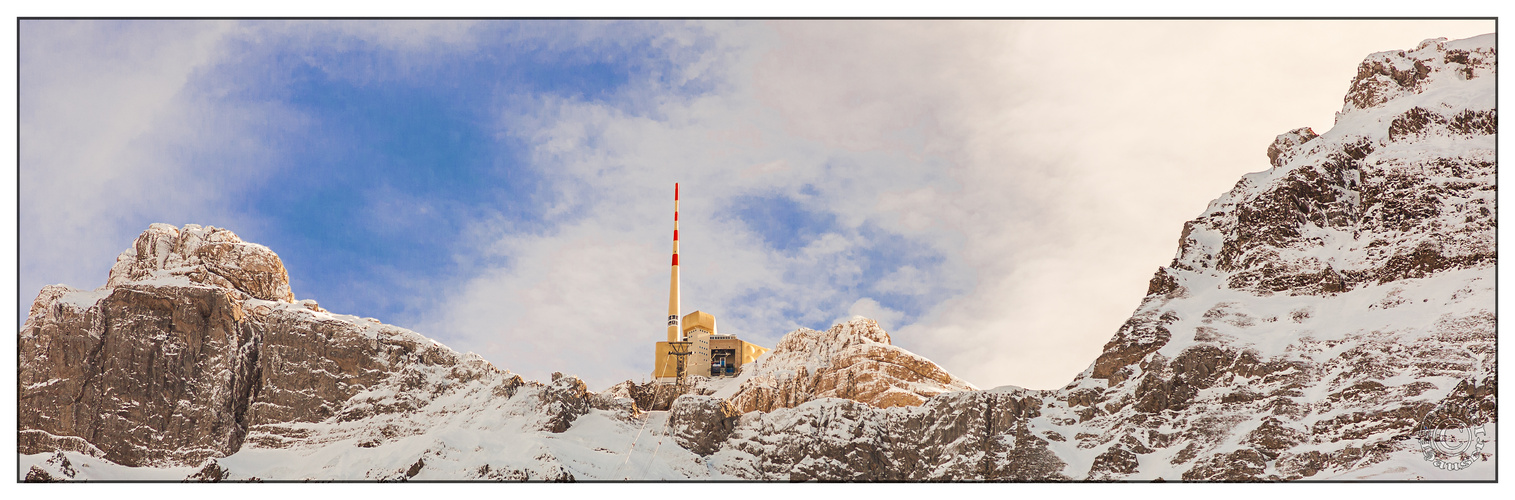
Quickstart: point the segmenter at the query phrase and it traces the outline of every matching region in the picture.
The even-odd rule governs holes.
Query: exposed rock
[[[1200,462],[1193,468],[1183,474],[1183,479],[1187,481],[1205,480],[1214,481],[1249,481],[1272,480],[1278,478],[1266,476],[1267,458],[1260,452],[1253,449],[1242,449],[1233,452],[1224,454],[1218,453]]]
[[[1111,384],[1118,384],[1127,377],[1130,372],[1129,367],[1167,344],[1172,336],[1166,325],[1175,317],[1160,317],[1154,318],[1149,315],[1136,315],[1123,324],[1116,336],[1104,346],[1102,354],[1096,359],[1092,367],[1091,377],[1109,380]]]
[[[228,471],[220,466],[213,459],[197,472],[185,478],[184,482],[220,482],[226,479],[228,475]]]
[[[1496,122],[1492,99],[1470,98],[1466,85],[1494,75],[1492,39],[1429,43],[1410,53],[1377,53],[1364,64],[1335,129],[1322,136],[1295,130],[1281,136],[1269,150],[1274,170],[1250,174],[1183,228],[1176,259],[1153,275],[1146,299],[1086,373],[1045,401],[1039,434],[1069,436],[1079,450],[1101,450],[1085,479],[1160,478],[1168,472],[1139,464],[1168,464],[1186,480],[1286,480],[1337,476],[1417,452],[1413,437],[1421,427],[1493,422],[1491,417],[1464,417],[1447,424],[1426,423],[1437,407],[1478,408],[1469,414],[1493,414],[1494,352],[1493,250],[1495,165],[1489,123]],[[1390,318],[1427,317],[1423,324]]]
[[[115,288],[128,282],[147,281],[191,283],[235,289],[259,299],[289,302],[293,299],[286,270],[277,255],[262,245],[244,242],[229,230],[188,224],[182,230],[167,224],[154,224],[139,236],[133,246],[121,254],[111,271],[106,287]]]
[[[897,406],[919,406],[928,398],[942,393],[977,389],[969,383],[951,375],[931,361],[891,344],[889,336],[871,319],[860,318],[834,326],[825,332],[801,328],[784,336],[773,350],[765,355],[753,373],[730,399],[737,411],[743,413],[793,407],[818,398],[836,397],[862,402],[881,408]]]
[[[279,259],[264,247],[240,241],[228,231],[189,225],[182,231],[158,223],[142,234],[112,270],[108,286],[90,293],[52,285],[42,289],[20,334],[19,451],[24,454],[68,450],[131,466],[195,465],[238,452],[244,445],[278,448],[308,444],[315,434],[310,424],[325,422],[363,428],[370,422],[418,412],[441,395],[465,386],[507,401],[528,386],[543,428],[560,432],[588,410],[590,397],[579,379],[559,376],[550,386],[527,383],[472,354],[461,355],[413,332],[361,319],[327,313],[309,303],[293,303],[282,267],[258,267],[277,264]],[[381,424],[365,443],[378,444],[426,430],[423,425],[399,425]],[[252,269],[230,270],[242,264]]]
[[[1429,81],[1444,77],[1466,80],[1493,75],[1496,66],[1495,49],[1492,45],[1448,50],[1446,38],[1425,40],[1413,51],[1391,51],[1372,54],[1361,63],[1344,100],[1348,109],[1368,109],[1382,105],[1392,100],[1423,91]]]
[[[62,482],[74,480],[78,474],[72,463],[62,451],[57,451],[42,464],[29,467],[23,479],[24,482]]]
[[[548,418],[544,425],[544,430],[555,433],[561,433],[567,430],[578,417],[587,413],[590,409],[589,395],[584,382],[574,377],[567,377],[555,372],[549,385],[536,395],[541,406],[547,410]]]
[[[259,332],[248,325],[240,303],[227,290],[199,287],[122,285],[86,309],[58,303],[35,305],[45,313],[29,318],[20,338],[20,427],[59,436],[76,436],[101,449],[110,461],[130,465],[160,465],[199,462],[236,451],[246,433],[250,398],[257,387]]]
[[[708,455],[715,452],[732,431],[736,418],[740,414],[727,401],[710,396],[685,395],[678,398],[670,411],[671,424],[675,441],[681,446],[700,455]]]
[[[1275,167],[1280,167],[1293,157],[1297,147],[1319,136],[1310,127],[1302,127],[1277,136],[1266,152],[1271,165]]]
[[[1040,415],[1040,393],[1009,389],[946,393],[928,399],[923,406],[879,408],[854,401],[830,398],[815,400],[793,408],[769,413],[755,412],[742,415],[722,449],[714,454],[724,472],[740,477],[770,480],[967,480],[1015,481],[1059,479],[1066,464],[1048,449],[1048,441],[1034,434],[1028,422]]]
[[[666,411],[670,409],[676,399],[686,394],[703,395],[709,395],[715,391],[710,388],[708,379],[700,377],[695,377],[683,384],[670,384],[651,381],[640,384],[629,380],[615,385],[600,394],[616,398],[627,398],[633,401],[638,411]]]
[[[1117,445],[1112,447],[1105,452],[1095,457],[1094,461],[1088,474],[1088,479],[1097,480],[1111,478],[1123,478],[1136,472],[1139,466],[1139,462],[1136,454]]]
[[[61,482],[65,480],[56,478],[46,471],[36,466],[32,466],[28,471],[23,480],[25,482],[31,483],[36,482]]]

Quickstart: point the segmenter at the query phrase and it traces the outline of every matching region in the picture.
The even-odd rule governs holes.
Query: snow
[[[78,308],[85,309],[93,306],[110,294],[112,290],[103,287],[99,289],[90,291],[74,291],[63,295],[58,299],[58,303],[67,304]]]
[[[1479,458],[1464,469],[1449,470],[1438,468],[1424,457],[1415,440],[1405,441],[1406,445],[1394,452],[1388,460],[1357,469],[1331,474],[1323,474],[1307,479],[1326,481],[1361,480],[1372,480],[1487,481],[1496,477],[1497,461],[1493,455],[1497,447],[1497,425],[1488,424],[1483,426],[1485,443]]]
[[[735,395],[746,381],[752,378],[753,374],[763,371],[762,366],[767,357],[765,352],[765,354],[757,358],[751,363],[743,367],[742,372],[736,377],[725,381],[723,386],[714,392],[711,396],[721,399],[728,399]]]
[[[1302,337],[1322,341],[1343,339],[1352,335],[1376,331],[1393,331],[1403,338],[1417,338],[1436,335],[1440,318],[1473,316],[1493,309],[1494,284],[1486,267],[1448,271],[1429,278],[1403,280],[1381,285],[1364,286],[1333,296],[1281,295],[1257,296],[1247,291],[1205,286],[1222,280],[1192,275],[1188,284],[1206,292],[1161,303],[1161,310],[1175,312],[1179,319],[1167,327],[1175,337],[1157,352],[1171,359],[1195,344],[1194,336],[1201,326],[1255,350],[1263,357],[1290,356],[1297,354],[1292,349]],[[1220,320],[1206,319],[1206,312],[1221,312]],[[1223,308],[1216,308],[1215,304],[1228,304]],[[1296,313],[1304,316],[1296,321]]]
[[[196,472],[199,468],[189,467],[167,467],[163,468],[143,467],[127,467],[105,460],[74,452],[60,452],[71,463],[71,467],[78,472],[72,477],[64,476],[64,479],[102,481],[179,481]],[[18,481],[23,479],[34,465],[50,472],[57,468],[45,463],[54,457],[54,453],[18,454]],[[61,474],[54,474],[55,478]]]

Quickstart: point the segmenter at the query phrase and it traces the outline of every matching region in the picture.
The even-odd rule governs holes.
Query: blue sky
[[[1492,32],[1492,23],[1407,23],[713,22],[500,21],[496,22],[27,22],[20,31],[20,324],[38,287],[56,282],[87,289],[102,285],[114,257],[151,223],[216,225],[271,248],[285,261],[297,299],[314,298],[328,309],[407,327],[534,379],[558,370],[583,376],[594,389],[647,375],[652,342],[661,338],[673,182],[683,182],[684,309],[716,313],[722,329],[768,346],[796,327],[823,328],[858,313],[881,320],[900,344],[983,386],[1055,387],[1085,367],[1139,301],[1153,269],[1168,262],[1180,225],[1244,173],[1267,168],[1262,152],[1274,134],[1305,124],[1324,132],[1358,61],[1372,51],[1413,47],[1421,38]]]
[[[513,95],[545,93],[594,102],[612,100],[633,74],[647,70],[626,54],[646,46],[623,47],[608,51],[582,47],[518,54],[511,40],[499,38],[512,31],[510,24],[491,24],[472,29],[487,40],[472,50],[439,54],[444,59],[416,68],[395,67],[393,49],[355,41],[347,50],[324,53],[298,45],[248,46],[258,63],[250,68],[234,62],[218,69],[236,75],[237,88],[224,99],[246,101],[275,100],[300,112],[304,122],[299,129],[270,131],[269,141],[280,145],[283,158],[259,188],[243,193],[246,213],[264,219],[273,232],[247,236],[277,249],[292,270],[292,286],[338,310],[396,321],[413,321],[428,303],[415,298],[430,295],[429,283],[459,275],[476,256],[456,244],[470,220],[491,216],[509,220],[518,232],[543,229],[543,177],[526,163],[526,144],[498,134],[494,109]],[[357,80],[340,71],[362,66],[363,80]]]

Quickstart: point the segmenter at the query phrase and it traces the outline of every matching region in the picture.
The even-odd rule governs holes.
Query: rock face
[[[753,371],[729,400],[740,413],[793,407],[818,398],[844,398],[883,408],[898,406],[919,406],[928,398],[946,392],[977,390],[973,385],[950,374],[929,360],[892,345],[888,334],[872,319],[858,318],[823,332],[803,328],[787,334]]]
[[[189,225],[181,229],[165,224],[154,224],[137,238],[133,246],[119,256],[109,275],[106,287],[113,288],[131,282],[168,283],[187,283],[215,286],[239,291],[257,299],[289,302],[293,301],[287,273],[277,255],[262,245],[244,242],[229,230]]]
[[[86,292],[64,292],[52,303],[38,302],[21,335],[20,370],[22,446],[51,445],[50,436],[75,436],[100,449],[106,458],[122,464],[145,465],[192,462],[235,451],[247,434],[250,398],[259,380],[260,335],[248,326],[246,312],[228,291],[212,288],[122,286],[85,308],[69,300]],[[62,290],[44,290],[44,298]]]
[[[1085,371],[1060,390],[1035,391],[1009,386],[981,391],[898,346],[871,320],[857,319],[824,331],[796,330],[727,388],[708,381],[683,388],[625,383],[593,394],[577,378],[557,374],[546,384],[529,381],[407,330],[323,310],[312,301],[295,302],[277,255],[221,229],[153,225],[120,257],[105,287],[91,292],[52,285],[41,290],[19,335],[19,480],[44,481],[120,477],[204,481],[275,479],[429,480],[726,479],[785,480],[1093,480],[1494,479],[1491,427],[1496,423],[1494,39],[1489,35],[1460,41],[1429,40],[1414,50],[1371,54],[1359,69],[1334,127],[1323,134],[1300,128],[1280,135],[1265,152],[1272,169],[1250,174],[1182,228],[1176,257],[1154,274],[1144,301]],[[1458,432],[1470,446],[1448,452],[1435,438]]]
[[[669,417],[675,443],[700,455],[708,455],[717,451],[730,434],[735,420],[741,414],[728,402],[718,397],[689,394],[681,396],[673,403]]]
[[[1061,436],[1046,436],[1029,425],[1042,415],[1044,392],[1011,388],[947,393],[926,400],[923,405],[880,408],[851,400],[828,398],[769,413],[757,412],[741,415],[725,444],[711,457],[723,473],[738,477],[767,480],[808,480],[889,481],[958,480],[1019,481],[1067,479],[1065,462],[1051,450],[1052,441],[1063,441]]]
[[[1050,420],[1083,429],[1077,445],[1097,454],[1086,477],[1212,480],[1261,480],[1333,477],[1418,451],[1416,433],[1438,407],[1487,408],[1465,423],[1479,425],[1493,421],[1494,350],[1495,172],[1493,83],[1495,54],[1492,35],[1459,41],[1427,40],[1415,50],[1373,54],[1361,65],[1333,129],[1320,137],[1305,128],[1285,133],[1267,150],[1274,169],[1249,175],[1184,227],[1175,259],[1156,273],[1143,304],[1085,373],[1047,403]]]
[[[368,449],[428,431],[428,408],[445,398],[476,397],[481,409],[511,406],[527,428],[549,433],[563,432],[591,408],[591,395],[576,377],[557,377],[548,385],[524,381],[471,354],[461,355],[423,336],[372,320],[328,313],[311,301],[294,303],[280,259],[265,247],[243,242],[225,229],[154,224],[119,259],[103,289],[87,292],[54,285],[42,289],[20,334],[19,453],[26,454],[65,450],[129,466],[186,466],[234,454],[245,447],[277,449],[318,446],[336,440],[351,440]],[[495,467],[496,476],[511,471]]]

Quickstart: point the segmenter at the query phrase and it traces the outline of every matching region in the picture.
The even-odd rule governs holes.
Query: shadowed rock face
[[[228,291],[211,288],[125,286],[115,289],[88,310],[60,301],[34,306],[44,311],[31,317],[21,335],[20,398],[19,427],[60,436],[77,436],[102,449],[106,459],[125,464],[189,463],[236,451],[247,432],[249,402],[258,382],[260,332],[246,321],[246,312]]]
[[[390,422],[398,414],[424,419],[421,409],[438,397],[467,386],[504,401],[529,388],[528,406],[538,411],[543,432],[562,432],[591,407],[590,395],[576,377],[557,377],[548,385],[525,382],[472,355],[463,356],[415,333],[369,320],[327,313],[310,300],[294,304],[279,257],[260,245],[245,243],[225,229],[154,224],[122,255],[103,289],[87,292],[56,285],[41,290],[19,335],[19,453],[71,450],[131,466],[199,465],[208,459],[229,455],[248,445],[267,448],[306,446],[338,436],[371,434],[370,446],[426,431],[425,426]]]
[[[46,448],[65,436],[78,436],[99,449],[108,460],[127,465],[191,464],[236,452],[254,429],[263,431],[257,439],[266,442],[299,437],[300,433],[282,429],[285,423],[320,421],[334,414],[341,402],[387,377],[389,366],[420,360],[412,354],[424,350],[414,339],[373,340],[350,321],[316,319],[310,310],[282,302],[256,299],[233,283],[241,283],[266,297],[278,297],[270,290],[284,290],[282,299],[290,299],[284,268],[261,268],[278,264],[278,257],[259,246],[241,243],[226,230],[190,227],[180,234],[155,224],[122,256],[107,288],[92,293],[54,286],[42,290],[20,335],[21,427],[33,449]],[[203,257],[199,264],[167,266],[201,278],[227,276],[255,279],[225,282],[164,279],[162,262],[191,262]],[[216,258],[224,263],[250,262],[258,270],[244,271],[223,266],[211,273]]]

